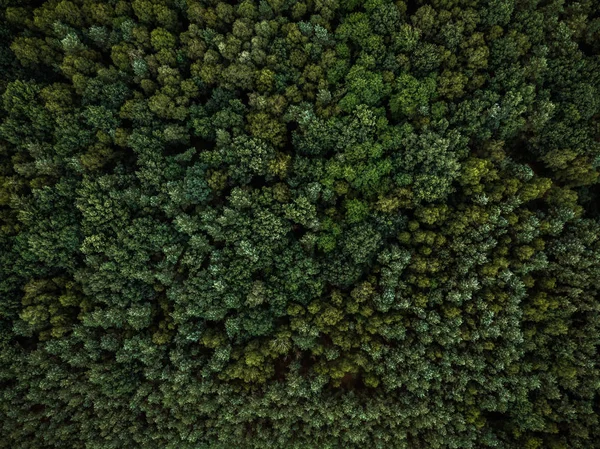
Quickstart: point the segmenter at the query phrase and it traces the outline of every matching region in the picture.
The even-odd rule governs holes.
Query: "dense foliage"
[[[157,449],[246,448],[493,448],[556,449],[600,447],[600,314],[600,3],[595,0],[240,0],[0,0],[0,447],[15,448]]]

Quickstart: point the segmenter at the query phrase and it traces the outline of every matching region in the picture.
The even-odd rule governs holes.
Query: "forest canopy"
[[[558,449],[600,449],[600,2],[591,0],[0,0],[0,434],[0,447],[20,449],[235,449],[239,448]]]

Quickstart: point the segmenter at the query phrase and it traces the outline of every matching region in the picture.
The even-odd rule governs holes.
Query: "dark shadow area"
[[[285,377],[289,369],[289,365],[291,361],[291,357],[280,357],[274,361],[274,377],[276,381],[285,381]]]
[[[240,100],[245,107],[248,107],[250,102],[249,99],[249,92],[243,92],[241,96]]]
[[[150,256],[150,261],[155,264],[160,262],[165,259],[165,254],[162,252],[156,252]]]
[[[304,377],[306,377],[310,371],[313,366],[315,361],[313,358],[307,351],[303,351],[300,357],[300,363],[301,365],[300,370],[300,374]]]
[[[11,339],[15,344],[23,349],[28,351],[32,351],[36,350],[39,342],[37,337],[16,336]]]
[[[342,378],[340,388],[347,390],[359,391],[366,389],[366,385],[365,385],[361,375],[356,373],[346,373]]]
[[[39,416],[39,422],[42,423],[46,423],[50,422],[50,417],[43,415],[46,411],[46,406],[43,404],[35,404],[30,407],[29,411],[34,415]]]
[[[301,239],[306,233],[306,229],[302,226],[298,224],[294,224],[291,229],[291,232],[293,236],[294,241],[297,241]]]
[[[295,121],[289,121],[288,123],[287,121],[286,127],[289,135],[291,132],[297,130],[299,127],[299,123]]]
[[[508,417],[503,413],[495,411],[488,411],[482,414],[488,426],[494,429],[504,429],[508,421]]]
[[[132,129],[134,128],[133,121],[129,118],[121,118],[120,120],[119,127],[126,129]]]
[[[597,55],[597,53],[595,50],[594,45],[591,44],[585,41],[579,41],[578,44],[580,51],[587,57],[592,57]]]
[[[33,8],[38,8],[44,5],[47,1],[48,0],[28,0],[30,1],[24,0],[26,1],[22,2],[26,4],[20,6],[27,6],[27,5]],[[14,3],[19,3],[14,1],[12,6],[16,6]]]
[[[299,127],[299,123],[295,121],[291,121],[286,124],[286,139],[284,147],[283,152],[287,154],[294,154],[295,150],[293,144],[293,134]]]
[[[579,202],[584,209],[586,217],[592,218],[596,218],[600,217],[600,184],[596,184],[591,186],[586,186],[576,189],[579,197]]]
[[[165,157],[171,156],[176,156],[180,154],[185,152],[190,147],[189,142],[177,142],[175,143],[171,143],[163,145],[163,150],[162,152]]]
[[[205,151],[211,151],[215,149],[216,145],[215,141],[210,141],[197,136],[191,136],[190,140],[190,144],[196,149],[200,152]]]
[[[505,147],[507,155],[511,157],[516,162],[527,165],[531,168],[536,175],[550,178],[554,178],[553,172],[549,169],[546,166],[543,162],[539,160],[539,156],[536,155],[528,149],[526,142],[528,138],[527,136],[522,136],[512,141],[506,143]]]
[[[248,185],[249,186],[255,189],[260,189],[263,187],[269,186],[268,185],[266,176],[252,176]]]
[[[113,152],[112,157],[102,166],[102,171],[108,173],[114,173],[118,169],[124,172],[129,173],[134,172],[136,168],[137,156],[135,152],[129,147],[119,147],[115,145],[110,145]]]
[[[537,211],[541,212],[545,214],[548,213],[549,207],[548,208],[548,203],[543,199],[545,198],[537,198],[526,203],[527,206],[529,210],[533,211]]]
[[[418,0],[406,0],[405,3],[407,7],[406,13],[407,17],[409,17],[415,14],[418,9],[419,9],[420,5]]]

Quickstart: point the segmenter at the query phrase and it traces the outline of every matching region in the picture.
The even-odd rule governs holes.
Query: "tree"
[[[600,252],[598,214],[599,108],[598,1],[481,0],[390,1],[186,0],[5,0],[0,3],[0,428],[7,446],[19,448],[363,448],[593,448],[598,440],[598,363]]]

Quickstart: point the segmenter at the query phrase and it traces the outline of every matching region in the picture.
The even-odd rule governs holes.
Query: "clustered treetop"
[[[595,0],[242,0],[0,0],[0,429],[5,447],[96,449],[340,448],[583,449],[600,447],[600,298],[600,3]]]

